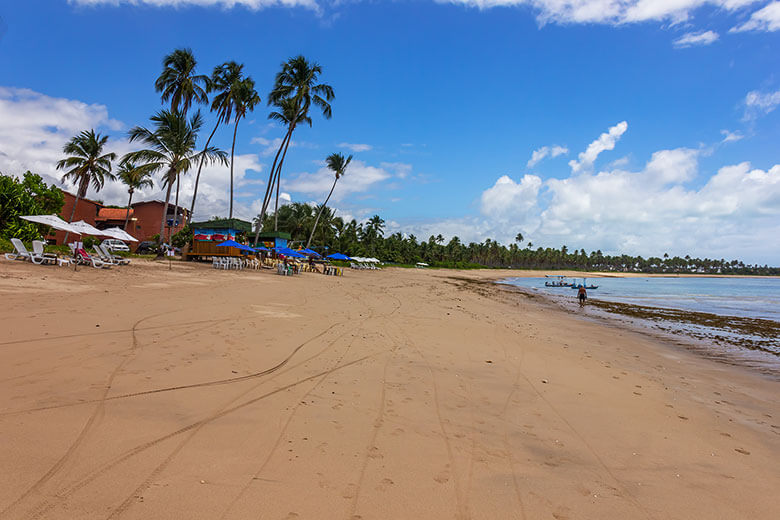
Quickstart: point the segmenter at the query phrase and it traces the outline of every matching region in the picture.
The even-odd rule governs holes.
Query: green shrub
[[[182,230],[174,234],[171,240],[174,247],[183,248],[187,244],[191,242],[192,238],[192,233],[188,224]]]
[[[48,232],[49,227],[22,220],[20,216],[27,215],[56,214],[60,213],[64,204],[64,196],[61,190],[54,185],[48,186],[41,177],[28,171],[24,175],[22,179],[11,176],[0,174],[0,236],[7,238],[18,238],[27,242],[41,238]]]

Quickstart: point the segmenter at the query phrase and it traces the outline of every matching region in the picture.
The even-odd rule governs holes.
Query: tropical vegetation
[[[385,237],[385,220],[376,214],[362,224],[354,220],[346,221],[335,215],[331,208],[300,203],[281,206],[278,212],[278,229],[291,234],[293,247],[304,246],[313,232],[312,248],[322,253],[341,252],[351,256],[376,257],[391,264],[410,265],[423,262],[435,267],[469,268],[474,267],[598,271],[610,272],[735,274],[780,275],[780,268],[746,264],[737,260],[682,257],[664,255],[660,257],[648,257],[625,255],[605,255],[600,250],[587,252],[583,249],[570,251],[565,245],[560,248],[540,247],[533,249],[531,242],[522,247],[522,236],[518,232],[515,242],[507,246],[489,238],[481,242],[464,243],[456,236],[447,241],[442,235],[432,235],[427,240],[397,232]],[[264,217],[262,230],[267,231],[274,229],[274,215]],[[319,222],[315,227],[320,209],[322,209]]]
[[[62,191],[54,185],[47,185],[39,175],[27,171],[21,178],[0,173],[0,236],[7,239],[18,238],[24,241],[30,241],[39,238],[47,233],[48,229],[44,226],[26,221],[19,217],[27,215],[59,214],[64,204],[64,196]]]

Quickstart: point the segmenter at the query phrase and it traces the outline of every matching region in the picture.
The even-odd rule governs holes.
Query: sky
[[[687,255],[780,266],[780,1],[756,0],[261,0],[38,0],[0,3],[0,172],[16,176],[29,169],[60,185],[61,172],[54,169],[66,141],[83,130],[93,129],[109,137],[108,149],[122,155],[135,149],[126,133],[164,107],[154,87],[163,56],[177,48],[191,47],[203,75],[229,59],[240,62],[255,81],[263,102],[238,126],[235,169],[235,216],[250,219],[258,214],[273,156],[285,130],[268,120],[267,95],[284,60],[300,54],[322,66],[321,81],[335,88],[332,119],[313,113],[313,127],[297,128],[282,174],[283,201],[322,203],[334,179],[323,160],[334,151],[355,156],[336,188],[330,203],[342,217],[362,221],[378,213],[386,222],[386,234],[399,232],[425,240],[431,235],[458,236],[466,243],[490,238],[508,245],[521,232],[524,247],[561,247],[648,256]],[[203,170],[195,218],[228,215],[229,168],[213,166]],[[127,204],[127,189],[113,182],[87,196],[111,204]],[[154,188],[135,193],[134,200],[164,199],[159,176]],[[195,177],[192,173],[182,179],[181,204],[188,208]],[[233,127],[220,127],[213,143],[229,151]],[[204,106],[207,135],[217,120]]]

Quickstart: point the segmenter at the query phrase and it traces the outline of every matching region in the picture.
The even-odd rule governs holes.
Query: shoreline
[[[677,345],[708,359],[739,367],[744,367],[776,380],[780,380],[780,353],[766,347],[765,342],[776,341],[780,334],[780,323],[772,320],[696,311],[617,302],[590,297],[585,309],[581,309],[578,316],[611,325],[628,327],[633,331],[649,335],[659,341]],[[521,292],[536,295],[558,308],[571,312],[574,306],[567,298],[506,283],[507,277],[492,279],[497,285],[507,285]]]
[[[776,518],[780,511],[773,492],[780,484],[780,407],[777,383],[744,368],[717,363],[637,332],[563,312],[541,298],[492,283],[493,272],[414,270],[348,271],[342,278],[308,273],[286,278],[263,271],[221,271],[202,265],[135,262],[126,268],[69,270],[0,262],[0,294],[6,303],[0,347],[0,427],[7,447],[0,454],[0,517],[14,519],[36,515],[48,518],[256,518],[484,518]]]

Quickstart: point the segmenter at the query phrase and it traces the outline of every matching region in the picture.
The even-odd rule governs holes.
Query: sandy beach
[[[640,333],[591,321],[509,288],[488,284],[502,272],[395,269],[347,272],[343,278],[310,274],[282,278],[266,271],[215,271],[205,264],[134,262],[130,267],[107,270],[54,268],[0,260],[0,440],[0,519],[544,519],[780,519],[780,404],[778,383],[749,370],[724,364]]]

